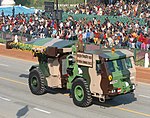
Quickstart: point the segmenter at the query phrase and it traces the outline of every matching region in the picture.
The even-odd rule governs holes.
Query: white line
[[[2,97],[0,97],[0,99],[7,101],[11,101],[12,100]]]
[[[149,98],[150,100],[150,96],[140,95],[139,94],[140,97]]]
[[[24,82],[16,81],[15,80],[2,77],[0,77],[0,79],[4,80],[15,83],[25,85],[29,85],[25,83]]]
[[[8,67],[8,65],[4,64],[0,64],[0,66],[3,66]]]
[[[38,108],[32,108],[35,110],[42,112],[49,114],[52,113]]]

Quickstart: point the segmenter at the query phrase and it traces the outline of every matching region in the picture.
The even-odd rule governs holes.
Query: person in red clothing
[[[54,25],[54,29],[57,30],[57,23],[55,21]]]
[[[2,26],[5,24],[1,23],[0,26],[0,30],[2,30]]]
[[[146,50],[147,49],[148,39],[145,34],[142,39],[143,44],[142,42],[141,46],[141,50],[142,49]]]
[[[98,27],[101,23],[100,20],[97,21]]]
[[[147,45],[146,48],[147,46],[147,51],[150,50],[150,38],[147,38]]]
[[[33,19],[32,21],[32,17],[30,17],[29,22],[32,23]]]
[[[140,35],[136,43],[136,48],[139,49],[140,49],[142,43],[144,39],[143,34],[141,32]]]

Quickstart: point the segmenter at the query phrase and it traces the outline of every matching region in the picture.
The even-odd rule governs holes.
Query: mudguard
[[[30,66],[32,67],[29,69],[29,71],[30,73],[32,69],[33,70],[35,68],[39,67],[38,63],[37,65]]]

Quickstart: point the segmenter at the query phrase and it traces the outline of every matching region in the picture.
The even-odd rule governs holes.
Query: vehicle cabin
[[[94,96],[101,95],[109,95],[109,96],[113,95],[122,94],[132,91],[134,88],[135,79],[136,73],[133,56],[133,53],[125,49],[118,49],[114,51],[108,50],[89,50],[84,52],[86,53],[82,53],[78,52],[75,57],[79,68],[81,68],[83,74],[83,78],[85,78],[88,82],[90,86],[90,90],[93,94]]]

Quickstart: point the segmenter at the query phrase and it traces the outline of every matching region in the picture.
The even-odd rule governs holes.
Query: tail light
[[[118,94],[122,93],[121,92],[121,88],[118,88],[117,91]]]
[[[69,74],[64,74],[65,77],[69,77]]]

